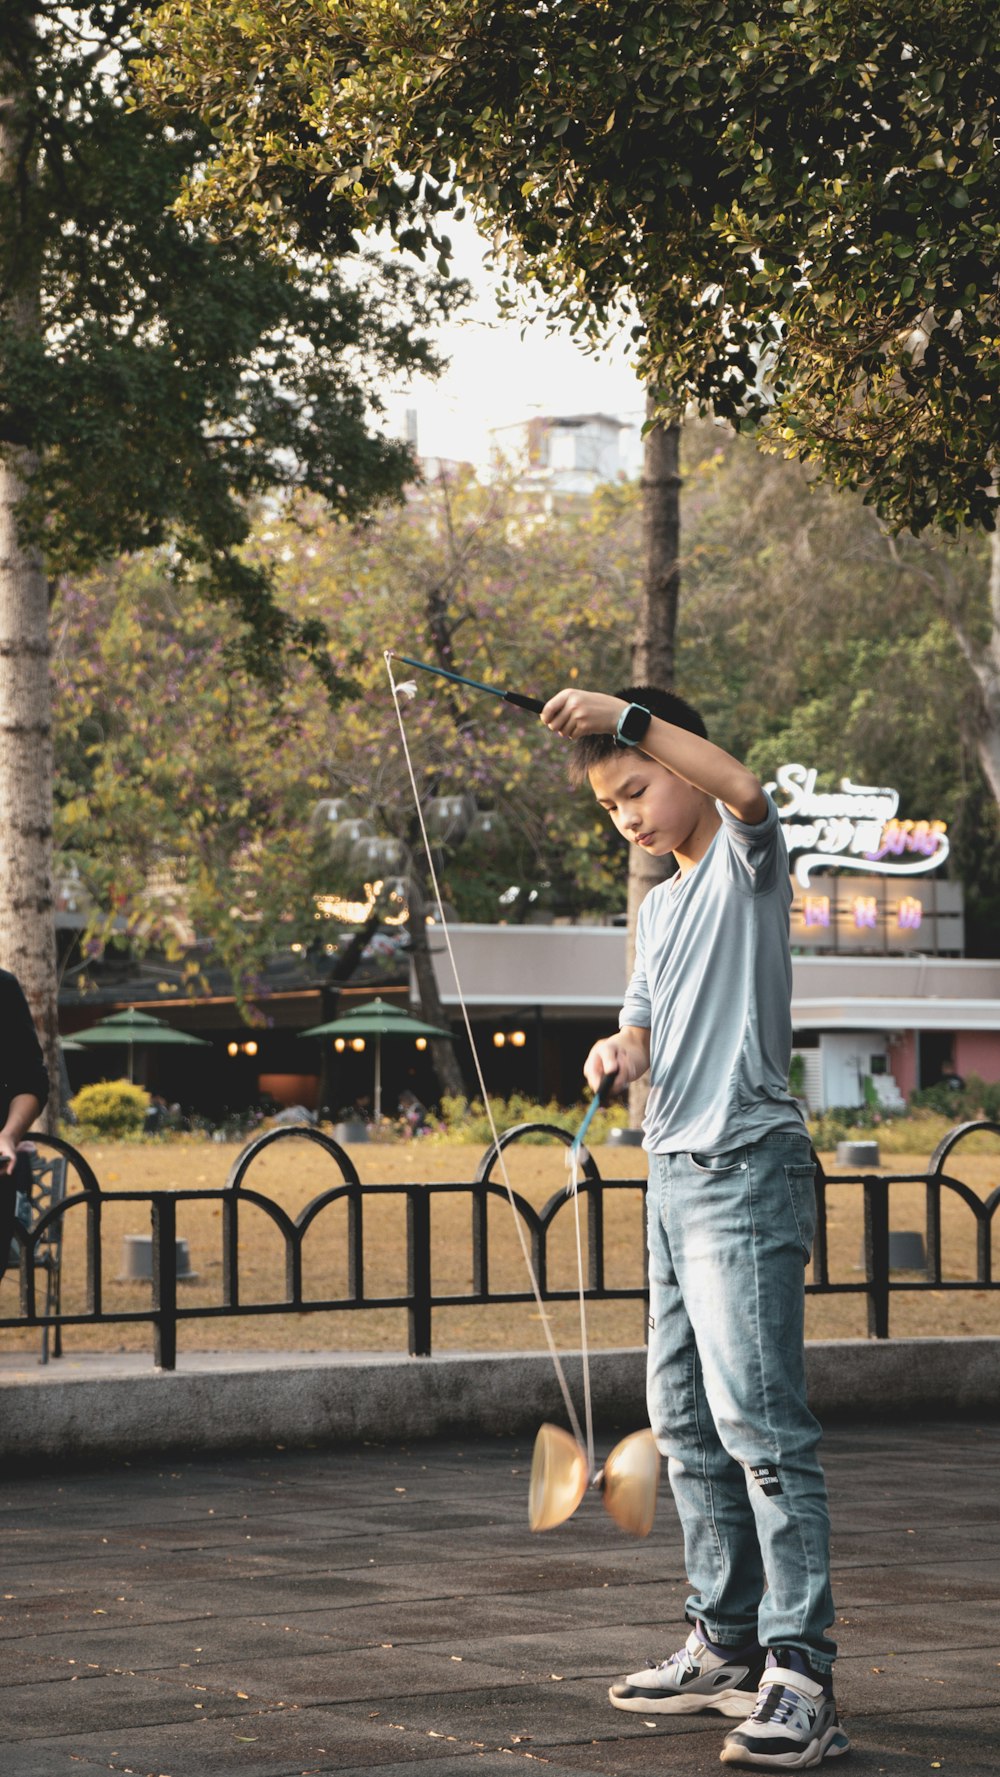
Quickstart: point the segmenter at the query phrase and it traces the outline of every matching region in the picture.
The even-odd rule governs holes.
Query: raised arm
[[[737,819],[749,825],[759,824],[765,817],[767,807],[762,787],[754,774],[714,743],[654,716],[636,750],[645,753],[677,776],[722,803]],[[601,693],[567,687],[547,701],[539,719],[554,732],[572,740],[599,733],[614,734],[621,715],[628,706],[622,699]]]

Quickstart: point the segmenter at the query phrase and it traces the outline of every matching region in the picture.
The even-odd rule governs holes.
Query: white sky
[[[580,351],[569,336],[568,328],[553,336],[542,319],[528,323],[522,338],[522,323],[500,319],[495,298],[496,280],[485,268],[486,245],[469,220],[448,229],[455,245],[454,274],[466,278],[475,290],[474,299],[459,317],[438,331],[438,344],[451,364],[436,382],[421,378],[393,390],[386,401],[391,432],[403,436],[407,408],[418,411],[418,453],[486,464],[490,456],[489,429],[519,422],[537,413],[568,414],[597,410],[624,418],[642,418],[644,391],[628,365],[624,348],[597,359]]]

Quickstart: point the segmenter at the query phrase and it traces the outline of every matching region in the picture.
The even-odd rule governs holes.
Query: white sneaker
[[[628,1675],[611,1686],[608,1695],[615,1708],[640,1713],[690,1713],[714,1709],[725,1715],[745,1717],[762,1672],[765,1654],[754,1642],[739,1650],[717,1649],[706,1642],[700,1625],[690,1633],[685,1647],[666,1660]]]
[[[850,1740],[840,1727],[834,1698],[820,1681],[805,1671],[806,1661],[793,1650],[769,1651],[755,1706],[743,1725],[727,1734],[720,1757],[723,1763],[778,1770],[796,1770],[814,1768],[824,1760],[847,1752]]]

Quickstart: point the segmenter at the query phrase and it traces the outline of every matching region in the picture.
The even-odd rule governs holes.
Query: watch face
[[[617,735],[628,744],[635,745],[643,738],[651,720],[651,713],[641,706],[632,704],[623,714],[618,726]]]

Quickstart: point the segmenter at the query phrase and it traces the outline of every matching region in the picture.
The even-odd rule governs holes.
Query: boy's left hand
[[[627,706],[623,700],[606,694],[573,688],[565,688],[549,699],[541,711],[540,720],[554,732],[568,739],[574,740],[590,734],[615,733],[619,719]]]

